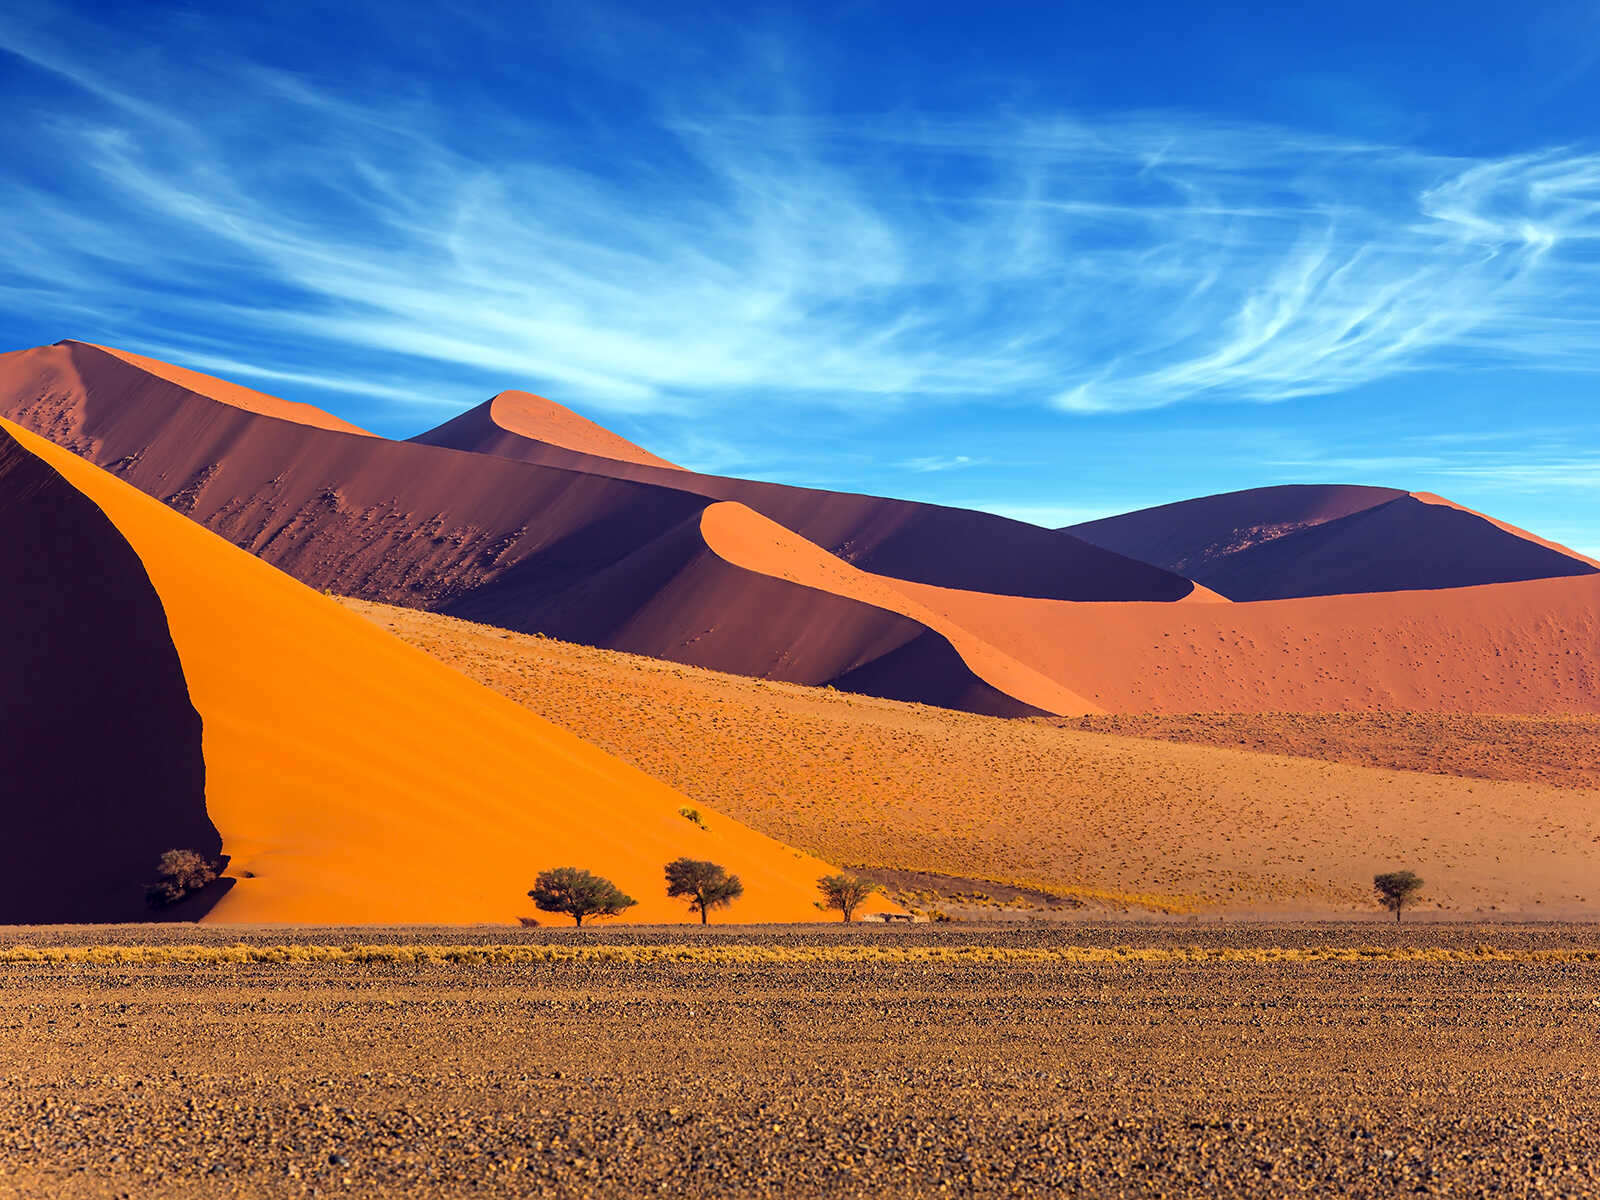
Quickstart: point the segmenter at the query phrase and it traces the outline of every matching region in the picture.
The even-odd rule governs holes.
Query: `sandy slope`
[[[797,846],[854,865],[1037,885],[1096,904],[1146,903],[1231,912],[1365,912],[1372,873],[1402,864],[1419,870],[1438,904],[1458,913],[1600,913],[1600,791],[1456,778],[1056,728],[1041,721],[1007,721],[734,677],[519,635],[405,610],[345,602],[414,644],[692,795]]]
[[[1540,716],[1472,715],[1401,712],[1344,713],[1133,714],[1089,716],[1073,720],[1073,727],[1094,731],[1267,752],[1396,769],[1600,790],[1600,717],[1590,715]]]
[[[415,440],[420,443],[471,449],[493,455],[517,459],[516,448],[530,441],[547,445],[554,451],[552,465],[564,465],[556,460],[563,454],[586,456],[670,470],[679,470],[678,466],[555,402],[524,391],[508,390]]]
[[[94,504],[0,429],[0,628],[5,636],[0,675],[0,923],[143,919],[146,914],[141,887],[162,852],[179,845],[215,855],[222,843],[206,814],[201,719],[192,706],[160,600],[132,548]]]
[[[1600,712],[1600,575],[1577,577],[1434,591],[1319,597],[1241,604],[1075,604],[983,595],[898,582],[896,589],[1110,712],[1320,711],[1387,709],[1500,713]]]
[[[945,641],[899,613],[739,568],[708,551],[699,527],[707,499],[693,492],[459,451],[316,429],[216,402],[91,346],[65,344],[0,356],[0,411],[117,475],[316,589],[444,611],[512,628],[749,674],[1012,714],[1033,710],[979,681]]]
[[[701,517],[701,530],[710,549],[724,559],[746,569],[903,614],[947,640],[974,674],[991,686],[1033,708],[1051,714],[1097,712],[1096,706],[972,635],[955,622],[919,604],[886,579],[855,568],[742,504],[722,501],[707,508]]]
[[[309,404],[286,400],[193,370],[123,350],[86,343],[77,343],[93,347],[187,390],[233,407],[311,427],[367,436],[377,436],[364,429]]]
[[[1253,489],[1179,502],[1071,527],[1070,531],[1094,543],[1189,576],[1232,599],[1244,601],[1340,594],[1444,588],[1592,574],[1598,564],[1570,550],[1431,494],[1342,485],[1291,485]]]
[[[615,445],[592,443],[588,453],[569,447],[540,428],[538,420],[523,420],[495,399],[411,440],[415,443],[444,447],[687,492],[707,500],[739,502],[860,569],[893,577],[988,592],[1078,600],[1179,601],[1195,591],[1191,579],[1086,542],[1067,531],[1050,530],[990,514],[923,503],[697,473],[642,461],[638,455],[618,455]]]
[[[734,913],[745,920],[803,920],[815,917],[815,879],[828,868],[708,810],[706,833],[678,815],[685,797],[430,659],[77,457],[6,422],[3,428],[102,509],[138,554],[163,603],[194,706],[202,714],[207,806],[237,882],[211,915],[213,920],[322,922],[505,921],[533,910],[524,895],[539,868],[570,863],[602,871],[640,901],[634,920],[686,920],[684,906],[664,897],[660,867],[678,854],[713,858],[742,875],[748,892]]]

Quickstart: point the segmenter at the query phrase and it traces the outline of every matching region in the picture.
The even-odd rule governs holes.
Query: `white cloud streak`
[[[0,198],[11,215],[0,237],[4,292],[68,315],[117,313],[136,338],[181,349],[184,328],[304,348],[256,375],[392,399],[408,389],[327,368],[352,354],[392,356],[538,386],[611,412],[670,412],[764,397],[799,406],[989,401],[1088,413],[1152,408],[1195,399],[1265,402],[1337,392],[1407,370],[1488,363],[1600,371],[1600,154],[1563,148],[1493,160],[1463,160],[1164,113],[1084,120],[1051,113],[974,122],[815,118],[780,79],[762,116],[719,96],[656,95],[646,130],[603,159],[574,149],[563,132],[504,115],[448,113],[414,97],[392,108],[240,61],[188,79],[180,102],[159,63],[130,61],[114,83],[77,48],[0,24],[0,47],[79,89],[84,100],[49,133],[73,145],[78,177],[66,190],[14,170],[0,177]]]

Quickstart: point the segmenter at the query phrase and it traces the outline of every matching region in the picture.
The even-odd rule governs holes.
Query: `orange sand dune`
[[[1600,575],[1440,590],[1317,597],[1239,604],[1080,604],[991,596],[893,581],[897,589],[991,645],[1111,712],[1357,711],[1383,708],[1446,712],[1533,713],[1600,712]]]
[[[489,417],[497,427],[511,434],[540,441],[575,452],[604,458],[678,470],[676,465],[561,405],[543,397],[515,389],[502,392],[490,401]]]
[[[420,443],[471,449],[476,452],[557,466],[569,466],[574,459],[616,464],[629,464],[675,472],[682,469],[619,435],[546,398],[518,390],[507,390],[415,440]],[[519,452],[531,447],[543,448],[545,452],[529,457]],[[670,475],[663,480],[670,485]]]
[[[118,349],[66,339],[62,344],[88,345],[197,394],[236,408],[308,426],[372,437],[377,435],[311,405],[282,399],[186,368]]]
[[[716,502],[701,514],[701,529],[708,546],[722,559],[745,569],[906,615],[945,638],[977,677],[1024,704],[1050,715],[1079,714],[1101,711],[1095,705],[978,638],[945,615],[926,608],[897,587],[898,583],[857,569],[782,526],[737,502]]]
[[[683,854],[720,861],[743,878],[747,894],[722,918],[750,921],[817,920],[815,880],[828,866],[715,813],[705,812],[706,832],[679,815],[686,797],[434,661],[74,455],[5,421],[0,427],[98,506],[137,553],[162,602],[194,707],[202,715],[207,813],[220,833],[234,884],[207,919],[228,922],[495,922],[533,912],[525,893],[540,868],[568,863],[605,873],[640,902],[630,920],[687,921],[685,906],[663,895],[662,863]],[[82,751],[95,752],[87,730]]]
[[[1451,771],[1494,752],[1505,726],[1473,717],[1441,716],[1426,722],[1408,762],[1427,754],[1430,730],[1453,730],[1459,751],[1431,774],[1090,732],[1048,719],[1005,720],[727,675],[477,626],[433,614],[345,601],[408,641],[678,788],[792,845],[944,896],[933,905],[994,917],[997,902],[1018,894],[1033,907],[1083,904],[1085,912],[1146,907],[1261,915],[1377,913],[1370,887],[1375,871],[1411,866],[1428,881],[1428,905],[1463,917],[1489,913],[1594,918],[1600,911],[1600,794],[1582,774],[1567,789],[1537,782],[1453,777]],[[1588,755],[1595,739],[1582,735],[1563,743],[1572,755]],[[1458,746],[1475,738],[1483,743],[1466,755]],[[1098,729],[1115,719],[1100,716],[1084,722]]]

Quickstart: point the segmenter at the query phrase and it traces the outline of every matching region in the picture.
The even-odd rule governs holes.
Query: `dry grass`
[[[1371,909],[1370,880],[1376,870],[1411,866],[1429,882],[1425,906],[1440,912],[1580,917],[1600,910],[1600,796],[1541,784],[1422,774],[1056,727],[1041,721],[1008,721],[733,676],[516,634],[420,612],[345,601],[405,640],[716,809],[833,862],[865,871],[951,877],[950,891],[987,890],[991,884],[1034,892],[1035,910],[1342,914]],[[1467,720],[1461,740],[1493,736],[1496,727]],[[968,899],[966,911],[1002,911],[1006,905]]]
[[[861,945],[567,945],[237,944],[227,946],[173,945],[16,946],[0,949],[0,965],[166,966],[244,964],[313,965],[392,964],[532,966],[537,965],[624,966],[678,963],[717,966],[975,965],[1130,964],[1217,966],[1232,964],[1403,962],[1426,963],[1600,963],[1600,948],[1504,946],[1481,943],[1473,947],[1364,944],[1344,946],[1191,946]]]

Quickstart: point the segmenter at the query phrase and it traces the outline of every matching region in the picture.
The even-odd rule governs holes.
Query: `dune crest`
[[[222,838],[233,886],[206,919],[227,922],[507,922],[534,911],[525,894],[540,868],[573,863],[606,874],[640,902],[627,919],[676,923],[690,919],[682,904],[663,895],[662,864],[678,855],[713,858],[742,875],[747,892],[731,915],[748,921],[817,920],[815,881],[829,866],[704,808],[705,830],[679,815],[688,798],[443,666],[69,452],[6,422],[0,426],[101,510],[137,553],[163,604],[192,702],[202,718],[207,812]]]
[[[648,451],[608,429],[547,398],[519,390],[507,390],[498,394],[490,401],[489,416],[495,425],[509,433],[582,454],[680,471],[677,465]]]
[[[193,370],[120,349],[67,339],[62,344],[87,346],[113,356],[139,369],[203,397],[246,411],[311,427],[372,437],[378,436],[360,427],[306,403],[286,400]]]
[[[1025,705],[1049,715],[1086,714],[1100,711],[1097,706],[981,640],[949,618],[926,607],[897,588],[894,582],[857,569],[740,503],[723,502],[711,505],[701,514],[701,529],[711,550],[729,563],[757,572],[896,612],[929,628],[950,643],[963,662],[981,679]]]

